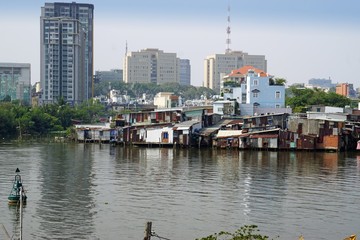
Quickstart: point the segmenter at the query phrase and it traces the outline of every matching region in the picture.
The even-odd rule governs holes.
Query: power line
[[[165,240],[171,240],[171,239],[163,237],[162,237],[158,235],[153,231],[151,234],[151,236],[157,237],[157,238]]]

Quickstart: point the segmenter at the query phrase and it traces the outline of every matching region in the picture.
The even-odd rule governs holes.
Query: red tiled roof
[[[253,70],[256,73],[260,74],[261,77],[263,77],[267,76],[267,74],[266,72],[262,70],[249,65],[245,65],[247,66],[244,66],[238,69],[232,70],[232,72],[228,75],[230,76],[243,75],[247,75],[247,74],[249,70]]]

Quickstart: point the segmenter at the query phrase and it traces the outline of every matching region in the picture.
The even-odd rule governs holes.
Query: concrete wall
[[[163,141],[162,137],[162,133],[167,132],[168,134],[168,143],[173,143],[173,132],[172,128],[164,127],[166,128],[147,129],[146,132],[147,132],[145,141],[148,143],[162,143]]]
[[[298,118],[300,119],[291,119],[291,121],[288,121],[288,127],[289,131],[296,132],[298,131],[298,126],[301,122],[302,124],[302,133],[306,135],[310,134],[314,134],[318,135],[319,134],[320,122],[322,120],[312,119],[302,119]]]

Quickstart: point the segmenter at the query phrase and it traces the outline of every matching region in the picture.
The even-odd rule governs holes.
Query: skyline
[[[129,52],[149,48],[157,48],[167,52],[176,53],[179,58],[191,60],[191,85],[201,86],[203,81],[203,60],[209,55],[224,53],[226,48],[228,3],[231,7],[231,50],[242,51],[252,55],[265,55],[268,63],[268,74],[287,79],[289,85],[295,83],[307,83],[310,78],[331,78],[333,83],[342,82],[353,83],[355,87],[359,87],[359,78],[356,73],[360,66],[360,33],[357,29],[360,22],[360,3],[355,0],[320,0],[316,1],[304,0],[293,1],[279,0],[266,1],[256,0],[250,3],[240,0],[219,1],[211,0],[199,0],[195,2],[174,0],[170,2],[164,0],[148,1],[144,0],[126,1],[106,1],[94,0],[75,2],[94,4],[94,72],[122,68],[123,60],[127,41]],[[31,63],[32,83],[40,80],[40,11],[45,2],[36,0],[32,1],[19,0],[1,3],[4,13],[0,17],[0,27],[4,31],[0,46],[0,62]],[[45,1],[49,2],[73,2],[71,1]]]

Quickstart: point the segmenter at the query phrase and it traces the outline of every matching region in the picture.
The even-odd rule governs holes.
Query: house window
[[[280,108],[280,105],[278,104],[276,104],[275,108]]]
[[[258,79],[254,79],[253,82],[253,86],[258,86]]]
[[[163,134],[163,138],[166,139],[170,138],[169,137],[169,136],[168,132],[164,132]]]
[[[253,93],[253,98],[258,98],[258,93],[256,92]]]
[[[240,102],[245,103],[246,103],[246,93],[243,93],[242,96],[242,101]]]
[[[275,94],[275,98],[278,99],[281,97],[280,92],[281,91],[276,91]]]

